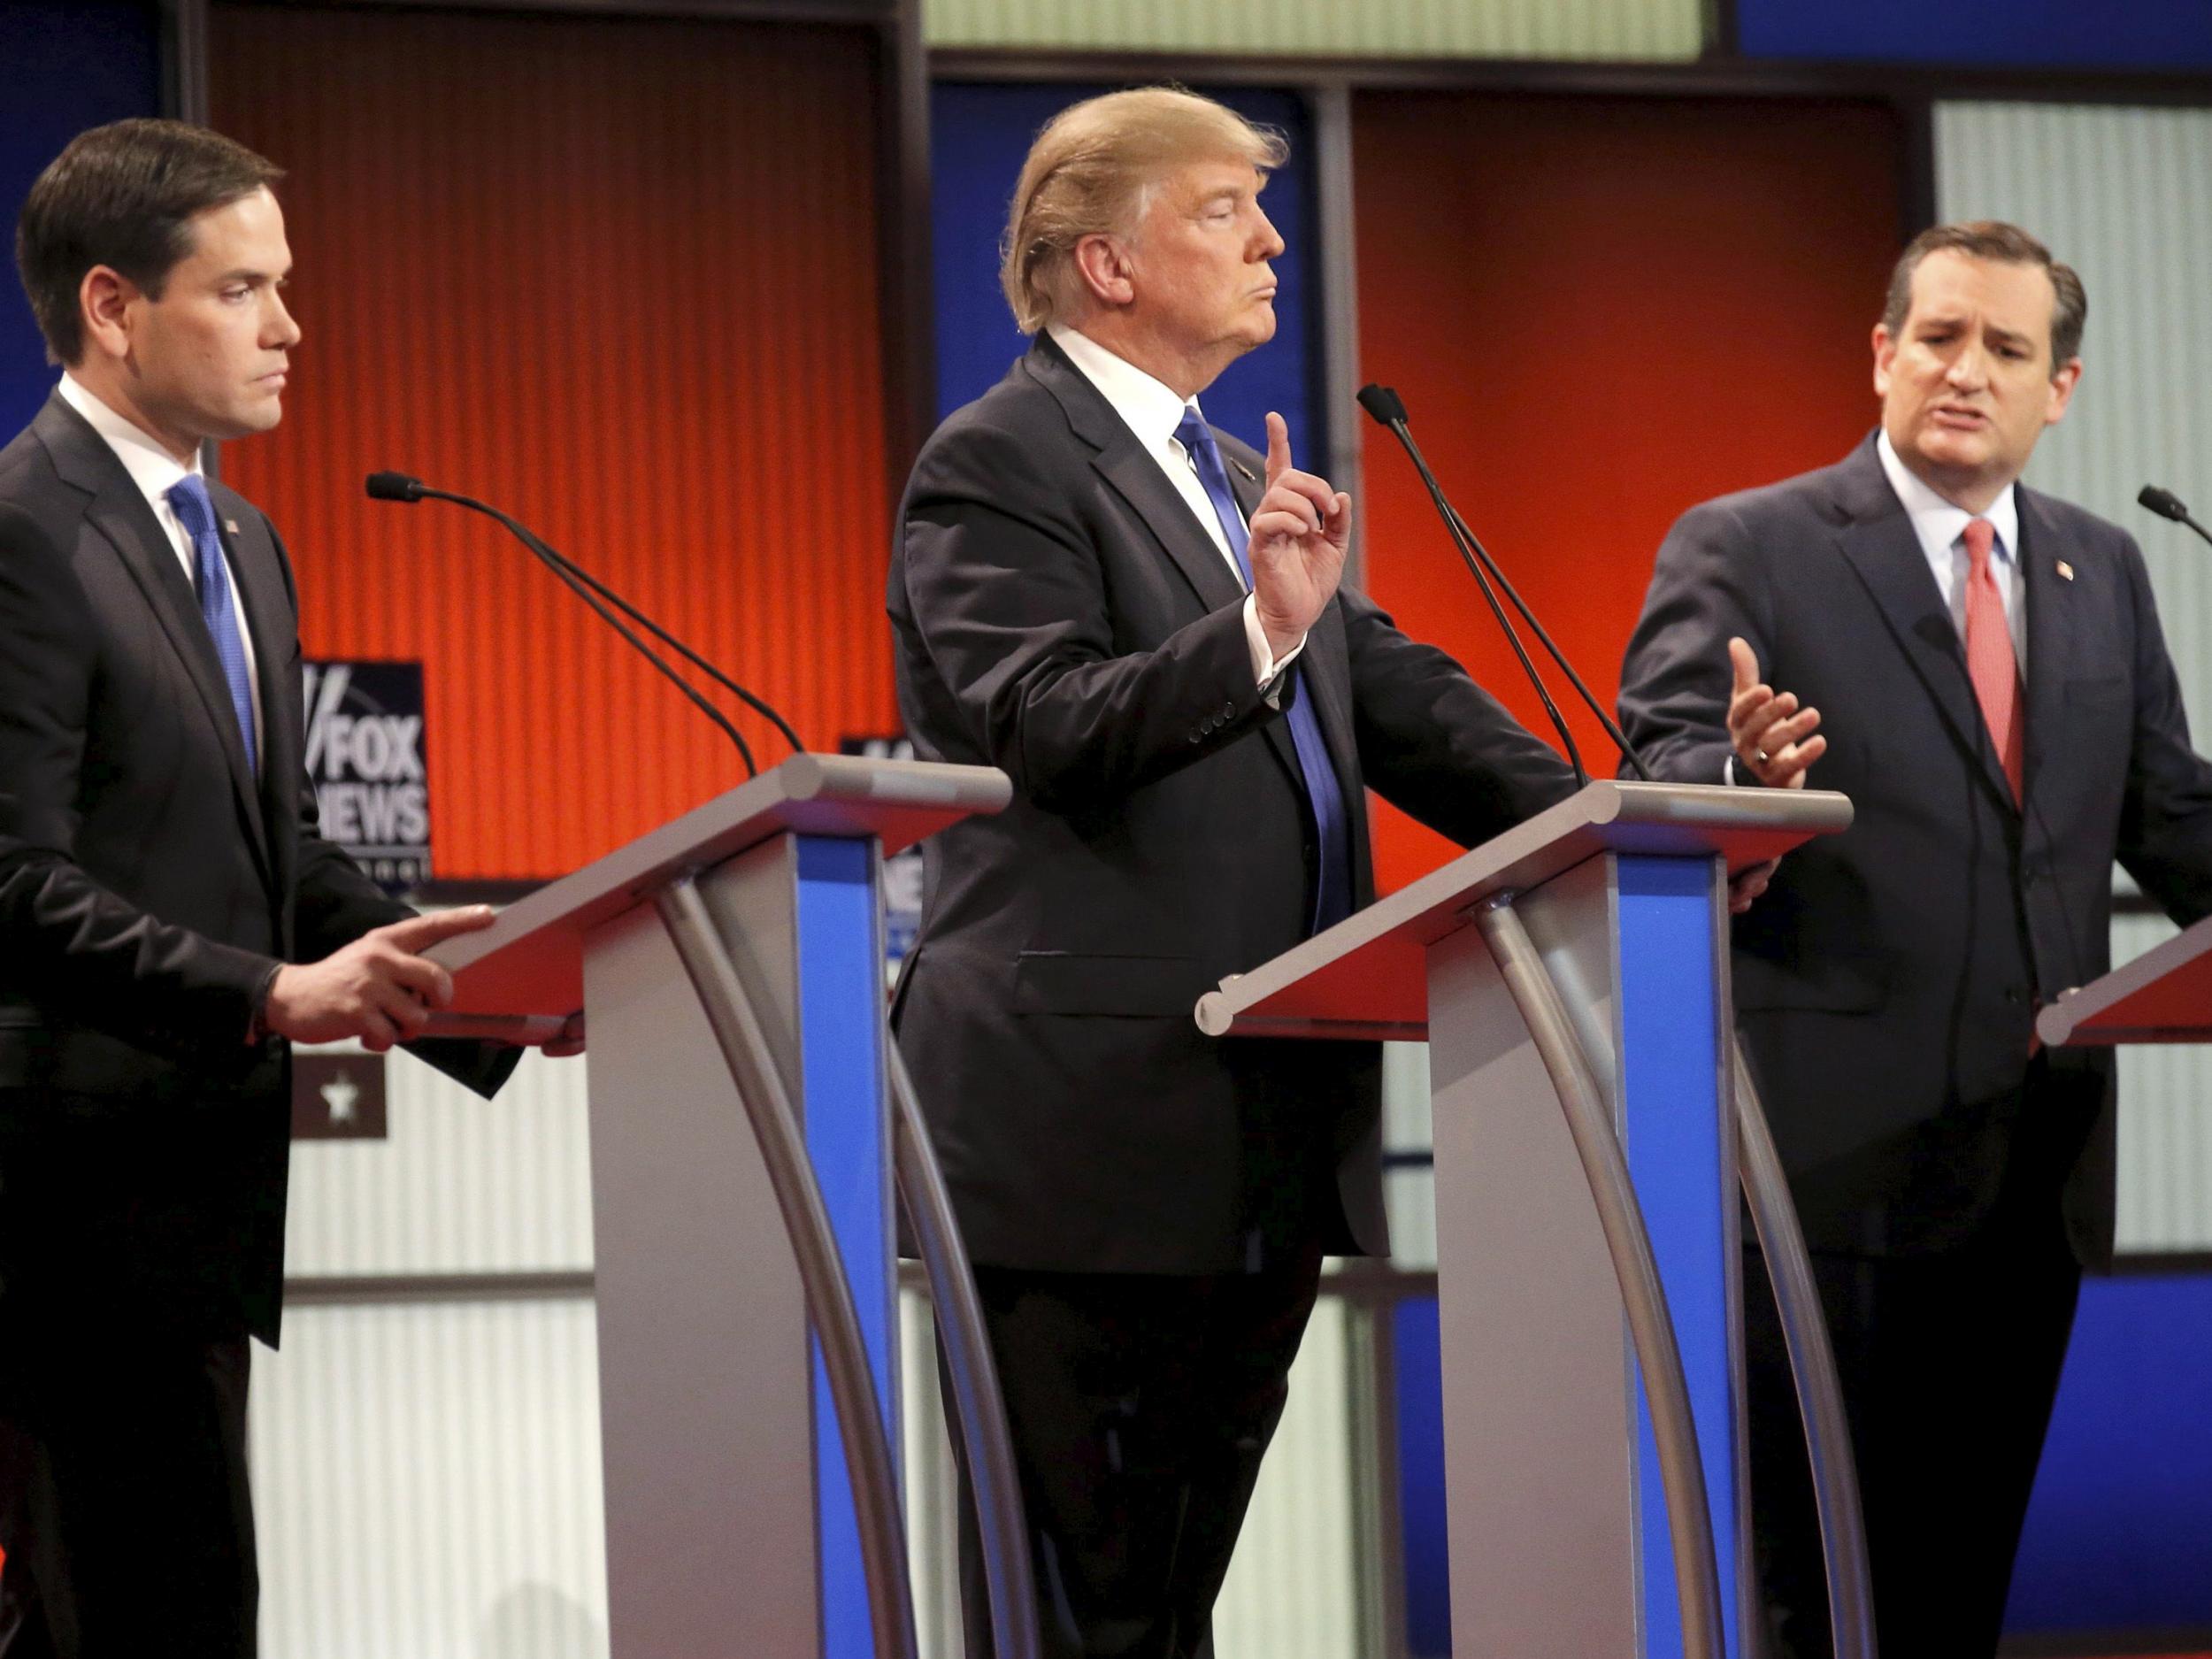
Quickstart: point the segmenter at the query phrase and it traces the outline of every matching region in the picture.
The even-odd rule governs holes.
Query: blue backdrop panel
[[[1394,1309],[1392,1327],[1397,1448],[1400,1463],[1400,1523],[1403,1550],[1404,1598],[1407,1647],[1413,1659],[1448,1659],[1451,1650],[1451,1619],[1440,1368],[1440,1306],[1434,1296],[1403,1301]]]
[[[872,844],[864,841],[800,836],[797,841],[797,966],[806,1144],[843,1260],[895,1455],[900,1442],[895,1418],[895,1320],[888,1108],[882,1048],[881,938],[872,874]],[[864,1659],[873,1647],[856,1517],[834,1410],[818,1344],[812,1356],[822,1621],[825,1659]]]
[[[80,132],[111,120],[161,112],[157,8],[150,4],[72,0],[67,4],[0,0],[0,201],[12,273],[14,227],[28,188],[40,171]],[[45,361],[44,347],[17,281],[11,274],[0,306],[0,443],[27,423],[50,390],[57,373]]]
[[[1063,107],[1112,88],[1100,85],[942,82],[932,94],[933,234],[939,411],[941,417],[983,395],[1027,349],[998,286],[999,246],[1019,167],[1038,130]],[[1294,458],[1317,465],[1327,452],[1319,392],[1317,251],[1314,246],[1314,160],[1305,104],[1295,94],[1262,89],[1200,88],[1248,118],[1282,130],[1291,147],[1290,160],[1264,192],[1263,206],[1287,244],[1286,255],[1276,262],[1278,331],[1273,341],[1234,364],[1200,400],[1210,422],[1259,447],[1264,446],[1264,413],[1280,411],[1289,425]]]
[[[2013,1632],[2212,1631],[2212,1411],[2206,1407],[2212,1378],[2212,1273],[2087,1279],[2016,1570],[2006,1624]]]
[[[1617,859],[1622,1078],[1629,1163],[1681,1350],[1711,1512],[1715,1552],[1721,1569],[1723,1624],[1728,1653],[1740,1653],[1734,1568],[1739,1525],[1734,1457],[1733,1330],[1728,1291],[1733,1261],[1727,1225],[1737,1207],[1722,1131],[1711,864],[1701,859],[1624,856]],[[1664,1494],[1648,1407],[1640,1400],[1637,1479],[1647,1654],[1654,1658],[1682,1653],[1681,1617]]]
[[[2212,67],[2212,8],[2200,0],[2114,0],[2111,4],[2085,4],[2079,0],[1950,0],[1934,7],[1921,0],[1737,0],[1740,50],[1747,57],[1922,63],[1951,65],[2032,65],[2061,69],[2131,68],[2174,71]]]

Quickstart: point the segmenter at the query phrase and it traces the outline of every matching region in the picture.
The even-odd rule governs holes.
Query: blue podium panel
[[[1617,859],[1619,1017],[1624,1145],[1681,1348],[1712,1511],[1715,1553],[1723,1572],[1722,1614],[1729,1653],[1740,1653],[1738,1598],[1725,1593],[1739,1551],[1736,1387],[1737,1209],[1733,1146],[1723,1081],[1715,887],[1720,878],[1711,859],[1622,856]],[[1639,1389],[1635,1476],[1641,1594],[1651,1659],[1672,1659],[1682,1653],[1680,1604],[1650,1414]]]
[[[896,1417],[896,1317],[891,1133],[883,1050],[882,932],[874,879],[875,843],[869,841],[799,835],[795,837],[797,991],[805,1138],[855,1300],[893,1453],[901,1443]],[[872,1651],[867,1593],[850,1481],[818,1344],[810,1340],[823,1651],[827,1659],[865,1659]]]

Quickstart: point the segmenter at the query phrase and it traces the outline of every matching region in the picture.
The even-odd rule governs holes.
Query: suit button
[[[1188,735],[1188,741],[1194,745],[1202,742],[1204,735],[1203,732],[1200,730],[1193,730]]]
[[[1225,721],[1233,718],[1234,713],[1234,702],[1230,702],[1224,704],[1221,710],[1221,718]]]

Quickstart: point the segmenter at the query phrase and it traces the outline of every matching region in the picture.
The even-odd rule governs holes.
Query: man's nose
[[[1256,258],[1262,260],[1271,259],[1281,256],[1286,248],[1285,242],[1263,211],[1257,213],[1259,233],[1256,243]]]
[[[302,331],[280,296],[273,296],[268,342],[273,348],[288,349],[297,345],[302,338]]]

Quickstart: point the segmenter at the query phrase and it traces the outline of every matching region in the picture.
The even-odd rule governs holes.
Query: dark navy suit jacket
[[[2212,768],[2194,752],[2139,549],[2118,526],[2023,486],[2017,495],[2027,611],[2024,801],[2016,805],[1978,708],[1955,626],[1870,438],[1838,465],[1694,508],[1667,536],[1622,673],[1621,719],[1646,761],[1670,781],[1718,782],[1724,772],[1731,634],[1750,641],[1767,682],[1819,709],[1829,745],[1808,783],[1850,794],[1857,810],[1852,829],[1787,856],[1767,894],[1734,926],[1733,985],[1740,1024],[1813,1245],[1878,1255],[1937,1248],[1971,1233],[2024,1146],[2052,1162],[2078,1256],[2093,1264],[2109,1257],[2114,1224],[2112,1073],[2108,1055],[2069,1049],[2030,1067],[2036,1006],[2107,971],[2114,860],[2182,923],[2212,911]]]

